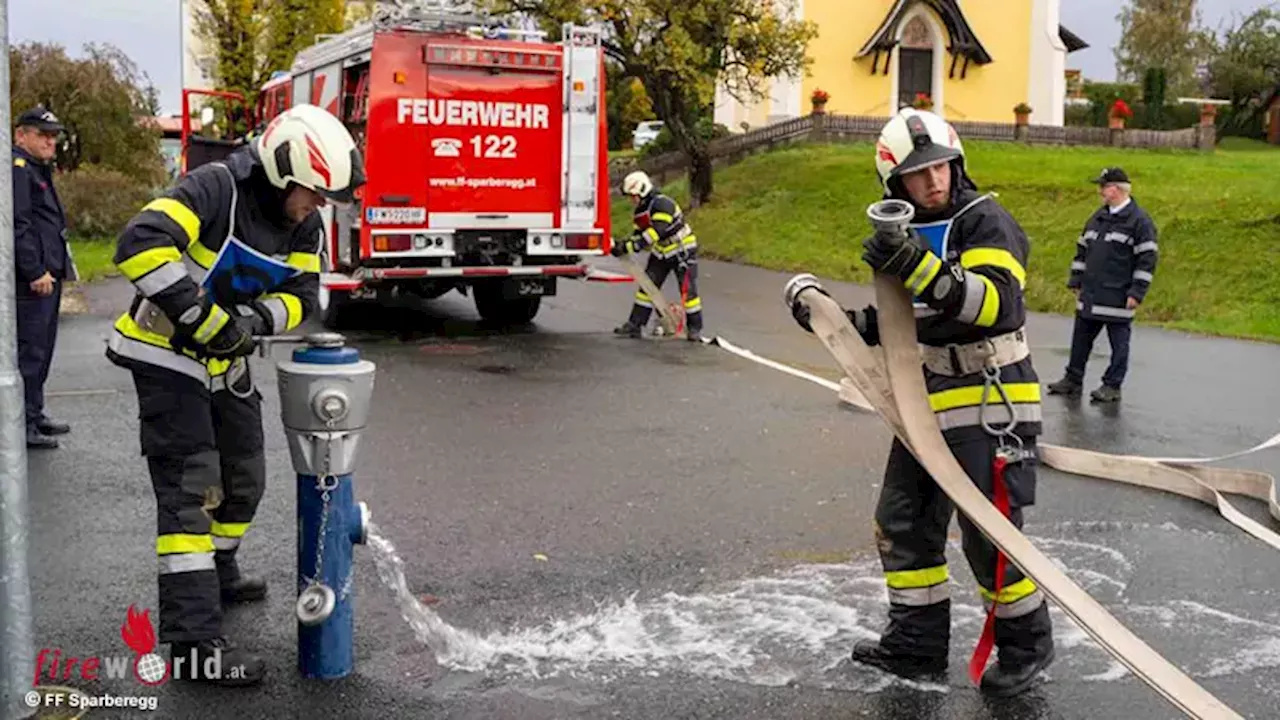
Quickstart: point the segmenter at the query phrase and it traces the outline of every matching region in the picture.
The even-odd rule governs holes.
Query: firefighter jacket
[[[1129,203],[1115,213],[1105,204],[1090,217],[1077,243],[1076,253],[1070,268],[1068,287],[1081,289],[1077,307],[1078,314],[1087,319],[1114,322],[1130,322],[1134,316],[1134,310],[1127,308],[1127,299],[1131,297],[1139,302],[1143,301],[1153,279],[1158,257],[1157,228],[1147,212],[1131,197]]]
[[[656,192],[650,194],[637,205],[633,218],[636,229],[648,246],[652,255],[662,259],[668,259],[697,247],[697,239],[678,204],[668,196]]]
[[[47,272],[54,278],[60,280],[78,280],[67,242],[67,223],[64,209],[54,187],[52,168],[49,164],[38,161],[24,150],[16,146],[12,148],[13,212],[16,280],[20,291]]]
[[[1027,437],[1041,434],[1041,388],[1026,344],[1024,293],[1029,245],[1025,232],[992,195],[981,195],[967,185],[957,190],[947,209],[935,215],[917,214],[911,225],[928,250],[904,284],[917,299],[914,310],[931,406],[947,441],[962,441],[965,437],[986,436],[982,422],[999,431],[1016,419],[1015,433]],[[993,384],[984,403],[986,379],[974,358],[974,352],[997,351],[998,378],[1013,412],[1012,419],[1002,396]],[[878,327],[863,336],[878,337]]]
[[[231,239],[304,271],[256,298],[237,298],[238,307],[224,309],[233,316],[254,313],[272,318],[272,333],[285,333],[299,326],[317,307],[323,228],[318,211],[294,226],[284,214],[284,193],[270,184],[252,145],[236,150],[225,161],[205,164],[192,171],[164,196],[150,202],[130,221],[119,238],[114,262],[138,291],[130,308],[117,319],[107,355],[115,363],[126,367],[137,362],[178,371],[205,382],[214,390],[233,361],[220,358],[201,360],[188,350],[174,351],[166,335],[153,329],[156,308],[171,319],[196,302],[204,274],[213,265],[222,246]]]

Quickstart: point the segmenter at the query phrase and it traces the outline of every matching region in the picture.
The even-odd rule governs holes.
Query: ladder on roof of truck
[[[543,39],[547,35],[543,31],[513,28],[505,25],[510,19],[500,20],[476,8],[474,3],[467,0],[380,0],[375,6],[372,22],[375,30],[396,29],[409,29],[423,31],[462,31],[492,39],[506,35],[521,38]]]
[[[563,141],[562,145],[563,173],[561,198],[562,228],[578,230],[592,230],[596,227],[597,206],[600,200],[597,193],[599,158],[599,112],[600,56],[603,38],[601,29],[566,23],[563,27],[564,59],[563,63],[564,103]]]

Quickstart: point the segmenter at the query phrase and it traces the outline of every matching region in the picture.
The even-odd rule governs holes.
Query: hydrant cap
[[[354,364],[360,362],[360,356],[357,349],[350,347],[327,348],[321,347],[296,348],[292,354],[292,361],[299,363],[330,365],[337,365]]]

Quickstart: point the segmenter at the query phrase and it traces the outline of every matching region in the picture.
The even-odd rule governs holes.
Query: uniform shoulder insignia
[[[19,157],[15,157],[13,160],[15,167],[25,167],[26,163],[25,158]]]

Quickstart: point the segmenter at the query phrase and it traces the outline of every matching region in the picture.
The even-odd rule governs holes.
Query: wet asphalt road
[[[401,555],[412,591],[441,599],[434,607],[450,624],[474,632],[491,651],[474,671],[444,668],[415,635],[375,573],[370,547],[357,549],[357,673],[340,683],[303,682],[295,673],[293,476],[280,428],[272,368],[259,360],[257,378],[267,398],[269,490],[241,555],[246,570],[267,572],[273,593],[264,605],[231,611],[228,631],[268,657],[269,685],[244,691],[161,686],[156,712],[94,710],[85,717],[230,718],[334,717],[531,718],[1172,718],[1178,712],[1117,666],[1055,609],[1060,652],[1044,683],[1022,700],[987,703],[963,673],[983,619],[957,545],[950,554],[956,587],[950,684],[910,685],[840,663],[853,641],[879,631],[885,606],[869,521],[891,435],[876,417],[840,407],[830,391],[705,345],[617,339],[608,331],[626,315],[632,286],[563,283],[531,328],[496,334],[477,325],[470,301],[454,293],[421,309],[361,313],[353,340],[378,367],[373,416],[363,442],[356,494]],[[1038,505],[1029,511],[1027,534],[1130,628],[1246,718],[1276,718],[1280,688],[1280,556],[1193,500],[1042,470]],[[102,359],[104,340],[130,289],[117,281],[91,289],[89,315],[65,317],[50,385],[49,411],[76,426],[60,451],[30,455],[33,587],[38,645],[81,656],[129,654],[118,634],[127,606],[154,607],[153,503],[136,437],[136,406],[129,377]],[[1280,346],[1208,339],[1138,328],[1122,407],[1108,409],[1046,397],[1047,442],[1110,452],[1161,455],[1214,455],[1248,446],[1278,431]],[[704,261],[701,273],[709,331],[771,358],[838,380],[838,373],[822,345],[796,328],[779,299],[787,274]],[[1056,380],[1066,359],[1069,319],[1037,316],[1028,324],[1042,381]],[[87,691],[139,694],[133,680],[67,681]],[[828,284],[837,298],[850,305],[871,300],[870,288]],[[1263,453],[1231,464],[1266,469],[1277,456]],[[1101,338],[1088,377],[1094,384],[1107,359]],[[1236,505],[1265,522],[1265,510],[1243,499]]]

